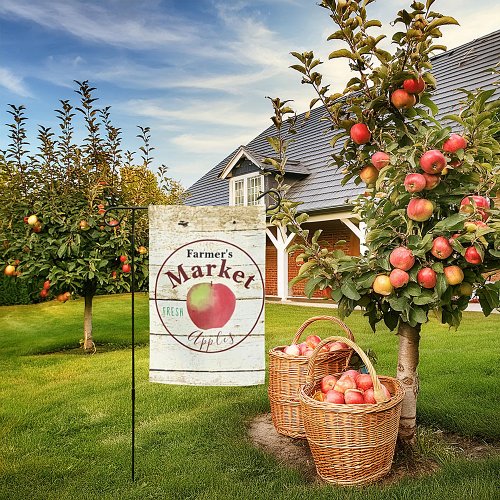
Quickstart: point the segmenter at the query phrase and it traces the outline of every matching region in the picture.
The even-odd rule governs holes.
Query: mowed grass
[[[270,411],[265,386],[238,388],[209,388],[160,385],[148,383],[148,341],[147,296],[136,295],[136,387],[136,482],[130,481],[130,295],[97,297],[94,307],[94,336],[99,349],[96,355],[83,355],[74,350],[54,352],[77,347],[82,334],[83,301],[0,308],[0,499],[302,499],[473,499],[498,499],[500,458],[494,457],[472,461],[450,456],[443,459],[439,472],[416,479],[409,477],[393,485],[351,489],[310,482],[298,470],[284,466],[249,443],[245,426],[253,416]],[[424,327],[421,339],[419,424],[495,441],[500,438],[499,363],[500,315],[484,318],[478,313],[467,313],[458,332],[432,322]],[[307,318],[322,314],[336,314],[336,310],[271,304],[266,307],[266,347],[289,343],[298,327]],[[396,369],[397,336],[385,330],[373,334],[361,314],[356,312],[346,320],[361,347],[377,351],[379,374],[393,375]],[[339,329],[322,321],[307,329],[323,336],[342,333]]]

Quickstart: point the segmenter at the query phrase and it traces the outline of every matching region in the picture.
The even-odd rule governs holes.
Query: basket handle
[[[302,334],[308,326],[314,322],[324,320],[332,322],[341,327],[347,335],[350,340],[354,341],[354,337],[352,332],[345,323],[336,317],[332,316],[323,315],[321,316],[312,317],[307,320],[300,326],[293,339],[291,344],[297,344]]]
[[[319,352],[323,346],[333,341],[340,341],[344,342],[352,348],[360,357],[364,363],[371,377],[374,389],[374,397],[378,404],[379,403],[388,401],[384,393],[377,375],[372,363],[364,352],[353,340],[339,336],[332,336],[323,340],[317,345],[308,361],[306,380],[306,384],[314,384],[314,362]]]

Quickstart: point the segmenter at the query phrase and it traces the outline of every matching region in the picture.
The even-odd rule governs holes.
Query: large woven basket
[[[391,377],[378,377],[368,357],[353,341],[339,337],[331,337],[324,340],[317,346],[309,360],[307,377],[307,381],[298,392],[308,441],[319,476],[329,482],[341,485],[358,485],[371,483],[387,474],[391,467],[395,449],[404,390],[402,383]],[[319,351],[324,344],[341,339],[356,351],[364,362],[373,381],[376,401],[384,401],[376,392],[381,390],[380,381],[389,389],[392,398],[388,401],[371,404],[335,404],[312,399],[319,386],[316,375],[318,364]]]
[[[301,386],[305,383],[309,358],[305,356],[291,356],[283,352],[284,346],[279,346],[269,350],[269,382],[268,393],[270,402],[272,419],[274,426],[279,433],[295,438],[307,438],[302,418],[298,392]],[[342,371],[348,364],[354,350],[350,348],[331,352],[324,352],[316,354],[315,380],[320,379],[325,375]],[[318,316],[310,318],[302,324],[292,340],[292,344],[297,344],[302,334],[308,326],[315,322],[325,320],[340,326],[350,339],[355,340],[351,331],[342,321],[332,316]]]

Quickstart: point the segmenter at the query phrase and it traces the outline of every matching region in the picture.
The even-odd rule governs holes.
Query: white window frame
[[[259,191],[262,193],[264,190],[264,175],[257,173],[253,172],[251,173],[233,177],[229,179],[229,206],[235,206],[235,181],[243,181],[243,206],[248,206],[248,179],[258,177],[260,178],[260,186]],[[265,205],[265,196],[259,200],[258,205]]]

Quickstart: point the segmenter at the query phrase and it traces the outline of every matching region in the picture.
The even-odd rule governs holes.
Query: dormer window
[[[264,177],[260,174],[253,173],[234,177],[230,179],[230,204],[236,206],[244,206],[264,204],[264,199],[257,199],[260,194],[264,191]]]

